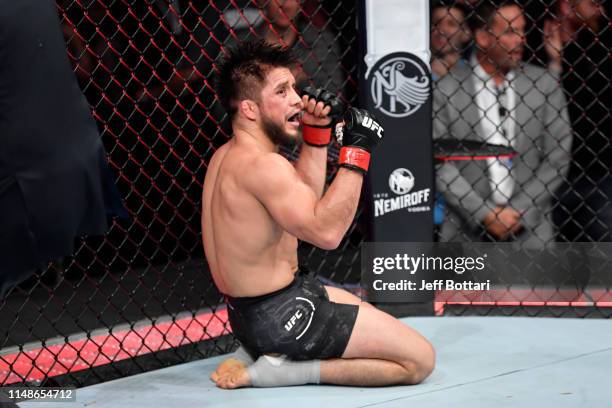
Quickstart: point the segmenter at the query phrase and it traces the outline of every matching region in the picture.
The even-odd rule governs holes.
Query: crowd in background
[[[59,18],[73,70],[91,107],[119,189],[131,217],[115,223],[104,238],[88,238],[76,245],[74,254],[56,267],[72,284],[53,293],[55,278],[45,281],[39,298],[16,290],[11,306],[0,306],[14,338],[41,340],[73,332],[130,323],[187,310],[196,310],[216,304],[218,297],[204,272],[200,220],[201,190],[207,163],[215,149],[231,137],[225,114],[219,105],[214,88],[215,66],[225,47],[256,36],[294,48],[303,62],[296,72],[298,79],[335,90],[349,103],[357,102],[358,46],[356,1],[320,0],[57,0]],[[610,124],[612,62],[608,2],[603,5],[594,0],[524,0],[517,9],[499,0],[431,0],[431,35],[434,138],[479,138],[483,142],[511,146],[519,153],[511,161],[494,159],[437,166],[436,224],[440,241],[520,241],[536,246],[551,241],[610,241],[612,224],[612,148]],[[323,250],[318,265],[337,274],[331,280],[346,283],[352,266],[359,270],[358,252],[342,249],[342,255],[332,261]],[[358,248],[363,240],[358,219],[349,231],[351,246]],[[33,80],[28,87],[34,96],[46,89]],[[48,122],[36,123],[50,139],[59,133],[49,131]],[[52,87],[54,78],[43,75],[33,78]],[[37,334],[47,321],[51,335]],[[77,186],[64,179],[69,191]],[[26,316],[30,309],[32,325]]]
[[[263,36],[269,41],[292,47],[303,63],[296,74],[304,85],[307,81],[335,89],[349,100],[355,98],[357,77],[354,63],[357,48],[352,48],[355,28],[347,22],[356,14],[354,6],[338,6],[334,1],[296,0],[195,2],[186,0],[122,1],[110,3],[96,0],[70,1],[58,0],[58,7],[69,55],[82,88],[92,107],[101,130],[103,141],[118,175],[118,186],[136,222],[128,227],[131,240],[123,245],[138,243],[134,263],[150,264],[172,259],[184,259],[201,253],[199,205],[207,158],[230,137],[230,126],[215,94],[215,65],[225,48],[245,39]]]
[[[206,158],[231,135],[214,92],[215,63],[225,47],[244,39],[262,37],[270,41],[293,47],[302,62],[296,77],[336,90],[350,103],[357,95],[355,7],[325,0],[294,0],[193,2],[185,0],[158,0],[142,2],[58,1],[69,54],[82,87],[92,105],[113,163],[118,163],[119,185],[131,209],[143,223],[133,228],[143,234],[142,246],[151,245],[152,252],[166,241],[181,243],[178,251],[187,254],[198,250],[199,196]],[[593,0],[544,0],[518,3],[524,24],[508,57],[520,59],[508,72],[525,74],[533,89],[544,88],[526,98],[533,111],[530,119],[521,117],[520,104],[525,102],[520,89],[514,90],[512,75],[506,78],[510,108],[504,107],[506,120],[498,114],[492,141],[505,144],[501,130],[510,129],[516,143],[522,135],[531,139],[511,164],[498,162],[490,161],[465,170],[474,178],[483,177],[482,192],[464,175],[456,182],[456,168],[438,169],[437,218],[442,240],[529,240],[529,232],[539,240],[609,240],[611,220],[610,122],[610,21],[602,5]],[[497,4],[501,1],[431,1],[433,97],[451,86],[453,72],[469,72],[482,41],[498,45],[497,53],[507,51],[497,40],[484,37],[491,27],[478,14],[484,3]],[[444,134],[449,137],[469,137],[449,128]],[[434,106],[434,122],[441,117],[442,106]],[[469,123],[470,133],[476,134],[477,122]],[[461,190],[461,179],[472,187]],[[144,238],[158,230],[153,241]],[[473,95],[473,104],[484,103]]]
[[[552,241],[610,241],[612,237],[612,136],[610,132],[611,102],[610,76],[612,72],[610,22],[603,5],[595,0],[558,0],[546,3],[544,10],[537,10],[533,2],[492,1],[474,2],[434,1],[431,13],[432,74],[434,78],[434,137],[477,139],[491,143],[514,146],[518,154],[511,160],[488,160],[483,163],[446,163],[437,169],[438,194],[436,211],[441,240],[530,241],[535,245]],[[479,72],[485,77],[499,77],[498,86],[516,93],[511,108],[504,107],[506,92],[498,90],[494,81],[481,87]],[[464,105],[476,105],[478,120],[470,122],[470,111]],[[469,94],[469,101],[461,101],[463,91]],[[467,126],[459,129],[461,122]]]

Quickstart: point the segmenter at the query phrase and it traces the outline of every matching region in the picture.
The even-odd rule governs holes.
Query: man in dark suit
[[[440,241],[494,241],[517,240],[530,247],[540,247],[554,239],[554,231],[551,220],[551,196],[563,180],[568,170],[572,137],[564,94],[555,77],[544,69],[522,62],[526,22],[521,6],[512,1],[498,1],[497,3],[485,2],[478,8],[471,23],[476,50],[469,64],[456,66],[438,82],[434,92],[434,138],[447,138],[479,141],[510,146],[519,154],[513,159],[490,159],[478,161],[447,162],[437,167],[437,187],[447,202],[445,218],[440,231]]]
[[[0,116],[0,254],[0,298],[16,283],[27,278],[36,267],[45,262],[72,254],[75,237],[84,234],[103,234],[107,229],[107,208],[119,212],[124,211],[108,170],[105,153],[96,124],[91,115],[89,106],[78,85],[69,63],[54,0],[21,0],[17,2],[2,1],[0,9]]]

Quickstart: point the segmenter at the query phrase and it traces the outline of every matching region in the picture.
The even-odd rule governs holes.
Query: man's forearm
[[[356,171],[341,167],[329,188],[317,204],[315,208],[315,222],[321,230],[328,231],[327,243],[331,243],[330,247],[335,248],[344,236],[354,219],[359,202],[363,181],[363,174]]]
[[[345,124],[338,163],[340,167],[332,183],[323,196],[314,203],[313,212],[308,211],[307,218],[299,223],[303,231],[297,231],[297,236],[311,237],[313,243],[325,249],[335,249],[340,243],[354,219],[357,210],[363,182],[363,178],[369,167],[371,153],[382,139],[385,131],[367,110],[350,107],[344,115]],[[307,153],[315,154],[318,160],[327,160],[321,153],[304,151],[304,160],[308,158]],[[318,145],[328,145],[328,141]],[[308,202],[303,205],[311,207]],[[320,175],[324,178],[324,172]]]
[[[311,187],[317,196],[317,198],[322,198],[326,179],[327,151],[328,151],[327,147],[315,147],[303,144],[300,155],[295,166],[297,172],[305,183]]]

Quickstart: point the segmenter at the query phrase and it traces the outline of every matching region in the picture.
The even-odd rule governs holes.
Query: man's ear
[[[486,28],[480,28],[482,29],[477,29],[474,34],[474,39],[476,44],[480,49],[484,51],[488,50],[491,46],[491,41],[492,35],[488,32]]]
[[[256,102],[252,100],[247,99],[245,100],[241,100],[238,105],[238,109],[241,111],[244,116],[250,120],[256,120],[259,115],[259,108]]]

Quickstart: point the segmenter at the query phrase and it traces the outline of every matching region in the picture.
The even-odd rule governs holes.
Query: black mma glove
[[[315,89],[309,85],[302,90],[302,95],[307,95],[309,99],[314,99],[318,102],[323,102],[325,106],[330,106],[331,110],[329,114],[330,122],[327,126],[319,126],[303,124],[302,131],[302,135],[304,142],[312,146],[323,147],[328,145],[331,139],[331,129],[336,121],[338,120],[344,111],[344,106],[340,99],[333,93],[322,88]]]
[[[368,169],[370,160],[370,154],[381,141],[385,131],[377,121],[374,115],[363,109],[350,107],[344,116],[344,127],[337,126],[336,136],[341,146],[339,161],[339,165],[365,173]]]

